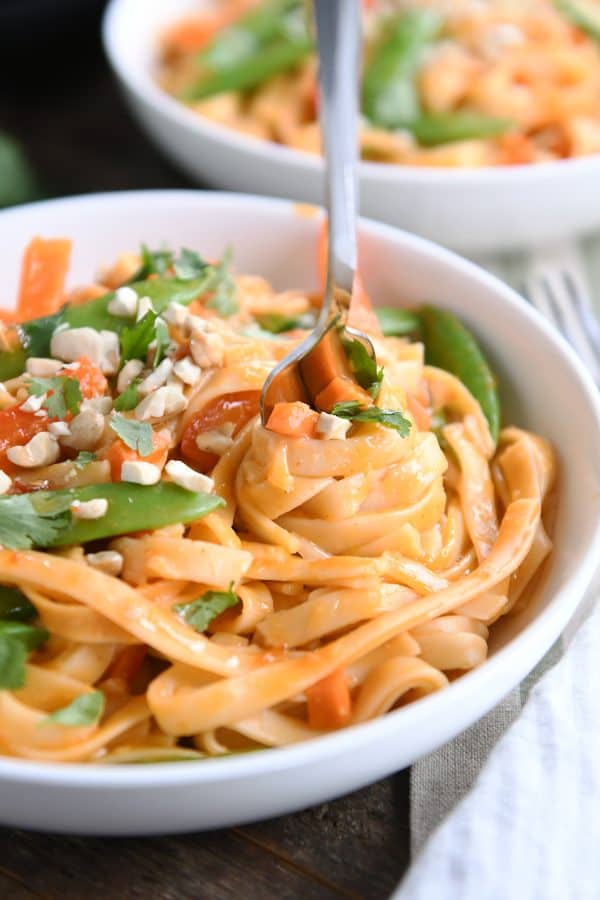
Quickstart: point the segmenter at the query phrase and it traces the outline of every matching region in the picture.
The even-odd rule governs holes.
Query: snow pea
[[[414,9],[395,16],[384,27],[381,40],[375,45],[363,72],[362,97],[362,109],[364,114],[374,125],[389,129],[405,127],[420,115],[420,103],[415,77],[425,49],[438,38],[443,20],[437,12],[427,9]]]
[[[450,312],[430,306],[420,308],[421,327],[425,348],[426,362],[430,365],[443,369],[458,377],[479,403],[487,420],[493,440],[497,443],[500,421],[500,404],[495,378],[483,353],[471,332]]]
[[[146,486],[123,482],[52,491],[39,491],[31,495],[31,503],[38,514],[46,517],[63,514],[76,499],[83,502],[102,497],[108,501],[108,512],[99,519],[87,520],[72,517],[65,527],[58,530],[50,546],[65,546],[80,544],[137,531],[158,529],[172,524],[192,522],[223,506],[225,501],[215,495],[189,491],[169,482],[160,482],[155,485]]]
[[[476,112],[464,111],[447,113],[423,114],[416,119],[407,126],[422,146],[434,146],[459,141],[495,137],[503,134],[511,128],[512,122],[508,119],[490,116]]]
[[[394,307],[376,307],[375,310],[382,332],[386,336],[399,336],[403,337],[418,334],[420,330],[420,319],[418,313],[405,309]]]
[[[307,28],[305,6],[300,0],[273,0],[260,5],[243,16],[234,24],[220,31],[208,47],[196,56],[198,74],[192,85],[187,87],[181,94],[182,99],[194,101],[225,92],[250,90],[281,72],[287,71],[302,61],[313,50],[313,43]]]
[[[24,371],[26,359],[31,356],[46,357],[50,354],[50,344],[53,332],[60,325],[65,323],[71,328],[89,327],[99,330],[110,330],[118,333],[132,322],[125,318],[112,315],[107,308],[114,295],[114,291],[104,295],[77,306],[66,305],[56,314],[36,319],[16,327],[14,346],[10,349],[0,352],[0,380],[4,381],[19,375]],[[201,277],[182,282],[171,276],[136,282],[130,285],[138,295],[150,297],[157,312],[163,312],[172,301],[187,305],[210,288],[215,276],[215,269],[211,267]]]

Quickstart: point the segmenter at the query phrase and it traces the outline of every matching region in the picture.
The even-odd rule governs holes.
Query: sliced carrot
[[[27,246],[23,259],[17,307],[19,321],[24,321],[52,314],[58,310],[64,301],[65,284],[71,253],[71,241],[64,239],[44,239],[36,236]]]
[[[305,403],[296,401],[294,402],[282,402],[275,404],[266,425],[267,429],[282,435],[296,437],[304,436],[309,437],[314,436],[319,414],[312,409]]]
[[[38,417],[32,412],[25,411],[16,405],[0,412],[0,467],[4,472],[12,473],[19,470],[6,458],[6,452],[11,446],[24,445],[38,433],[47,429],[48,421],[47,417]]]
[[[415,396],[409,395],[407,397],[407,406],[409,411],[413,417],[417,426],[420,431],[427,431],[431,429],[432,420],[430,412]]]
[[[218,16],[203,16],[202,18],[192,17],[187,18],[170,28],[164,36],[164,45],[167,52],[182,54],[190,53],[202,49],[211,39],[219,29]]]
[[[356,383],[353,379],[346,376],[336,376],[329,383],[315,398],[314,404],[318,409],[329,413],[337,403],[350,402],[356,401],[362,406],[372,406],[373,402],[371,396]]]
[[[218,461],[219,457],[215,454],[200,449],[196,443],[196,439],[202,432],[220,428],[227,423],[234,426],[233,435],[236,435],[249,420],[259,413],[260,391],[246,391],[223,395],[214,399],[203,407],[187,426],[182,437],[181,444],[182,455],[193,465],[202,472],[210,471]]]
[[[133,449],[129,447],[120,439],[116,440],[101,454],[103,458],[108,460],[111,468],[111,477],[114,482],[120,482],[123,463],[139,461],[148,462],[162,468],[166,462],[169,444],[169,440],[167,436],[158,432],[154,432],[152,437],[154,449],[149,455],[142,457]]]
[[[167,53],[182,54],[193,53],[202,49],[210,42],[217,32],[233,22],[244,11],[241,5],[236,6],[230,4],[229,8],[218,10],[202,16],[190,16],[183,19],[167,30],[163,38],[164,46]]]
[[[302,378],[310,397],[315,397],[336,377],[341,376],[352,379],[352,370],[348,357],[337,335],[333,331],[329,331],[309,354],[300,364]]]
[[[75,379],[79,382],[82,394],[85,399],[90,399],[95,397],[99,397],[105,394],[107,387],[107,380],[99,367],[91,360],[87,357],[83,356],[77,360],[77,367],[66,369],[60,369],[59,374]]]
[[[347,677],[344,669],[339,668],[306,690],[309,726],[316,730],[330,730],[342,727],[348,723],[351,715],[351,697]]]
[[[360,272],[356,271],[354,280],[350,305],[348,313],[348,325],[375,337],[381,337],[382,333],[369,296],[364,285]],[[319,232],[317,252],[317,266],[319,282],[324,291],[326,283],[328,247],[327,226],[326,219],[322,224]]]
[[[125,648],[118,654],[107,670],[105,678],[118,678],[130,684],[138,674],[146,656],[147,649],[145,645],[133,645]]]

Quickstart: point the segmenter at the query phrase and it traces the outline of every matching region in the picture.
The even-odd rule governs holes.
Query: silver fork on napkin
[[[543,249],[533,257],[524,281],[523,294],[535,308],[556,327],[569,343],[589,370],[596,383],[600,388],[600,325],[594,313],[583,261],[579,250],[574,244],[567,243]]]

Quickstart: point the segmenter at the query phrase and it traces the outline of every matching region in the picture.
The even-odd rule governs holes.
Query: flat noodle
[[[213,454],[188,438],[205,418],[210,431],[216,408],[233,409],[237,398],[254,398],[279,357],[305,335],[301,329],[279,337],[253,336],[254,313],[278,312],[280,300],[264,280],[239,277],[240,312],[226,322],[199,308],[225,346],[222,365],[204,367],[196,385],[185,388],[187,408],[168,420],[169,454],[209,473],[226,505],[193,522],[119,536],[93,546],[54,551],[0,549],[0,583],[18,586],[34,606],[51,639],[29,655],[23,687],[0,691],[0,748],[9,755],[43,760],[127,762],[186,759],[295,743],[347,724],[365,722],[438,689],[486,660],[490,625],[513,607],[528,603],[531,583],[552,546],[541,513],[555,480],[555,457],[545,440],[514,427],[503,430],[496,448],[478,402],[452,374],[423,365],[423,346],[376,336],[377,354],[386,367],[378,405],[402,412],[411,425],[407,435],[378,423],[354,423],[345,438],[290,436],[262,427],[250,400],[244,417],[216,435]],[[105,707],[96,720],[68,726],[47,717],[93,691],[103,692]],[[409,412],[412,399],[427,407],[425,417],[443,409],[449,418],[442,435],[419,428]],[[88,551],[107,551],[123,565],[119,575],[105,574]],[[63,460],[38,471],[63,486],[72,462]],[[296,293],[290,299],[298,315],[312,311],[308,298]],[[185,334],[172,325],[171,336],[181,355],[186,351]],[[109,476],[106,462],[92,461],[101,483]],[[208,615],[196,628],[186,605]],[[39,486],[36,469],[28,470],[27,484]],[[13,402],[24,380],[9,385]]]

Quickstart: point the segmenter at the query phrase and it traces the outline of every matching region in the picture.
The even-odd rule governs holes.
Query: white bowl
[[[360,164],[361,204],[362,214],[409,230],[453,248],[471,254],[510,249],[520,250],[600,227],[600,155],[585,158],[534,165],[457,169],[415,167],[364,162]],[[199,10],[201,0],[112,0],[107,9],[103,28],[105,49],[135,117],[161,150],[200,184],[277,196],[318,204],[323,200],[323,164],[318,157],[244,135],[201,118],[161,90],[155,79],[158,36],[165,26],[191,10]]]
[[[594,384],[563,340],[515,293],[492,276],[443,249],[389,227],[365,221],[360,226],[362,271],[374,300],[388,304],[429,301],[455,311],[480,336],[499,375],[507,421],[527,426],[551,439],[561,462],[560,501],[555,534],[556,546],[534,604],[520,617],[508,618],[495,625],[489,661],[443,690],[375,721],[292,747],[206,761],[114,767],[76,764],[41,764],[0,757],[0,823],[7,825],[68,832],[111,834],[152,834],[218,827],[288,812],[349,792],[404,767],[447,741],[484,714],[529,672],[555,641],[575,609],[593,573],[600,548],[600,405]],[[99,263],[111,261],[121,250],[136,248],[139,243],[195,246],[208,257],[217,257],[231,242],[238,271],[263,274],[279,287],[316,285],[315,248],[319,219],[301,216],[290,202],[229,194],[171,191],[95,195],[35,204],[0,213],[0,264],[5,304],[9,304],[16,290],[20,254],[31,235],[70,236],[75,240],[71,283],[85,283]]]

